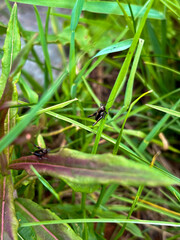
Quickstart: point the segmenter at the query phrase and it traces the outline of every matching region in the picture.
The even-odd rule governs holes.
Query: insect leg
[[[88,116],[88,118],[91,117],[95,116],[97,114],[97,110],[96,112]]]
[[[92,126],[96,125],[103,117],[104,116],[100,116],[97,120]]]
[[[41,150],[42,148],[37,145],[33,143],[34,147],[35,147]]]

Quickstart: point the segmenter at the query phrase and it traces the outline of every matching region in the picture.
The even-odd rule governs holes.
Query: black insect
[[[45,156],[47,155],[50,150],[46,148],[42,148],[34,144],[33,145],[38,149],[33,152],[30,153],[36,156],[41,159]]]
[[[95,118],[96,122],[93,124],[93,126],[97,124],[103,117],[104,119],[107,113],[104,105],[102,104],[100,104],[100,106],[98,110],[94,113],[88,116],[88,117],[92,117],[95,116]]]

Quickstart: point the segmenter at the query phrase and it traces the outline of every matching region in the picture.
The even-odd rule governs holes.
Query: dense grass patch
[[[5,37],[4,45],[0,52],[1,63],[0,90],[0,212],[0,239],[82,239],[87,240],[105,239],[109,240],[128,239],[176,239],[180,236],[179,191],[179,129],[180,81],[178,24],[180,13],[180,6],[177,0],[169,1],[118,1],[50,0],[18,0],[14,4],[6,0],[1,11],[9,10],[8,24],[0,23],[0,34]],[[32,21],[36,21],[38,30],[28,31],[18,19],[18,8],[24,6],[27,8],[33,7]],[[54,44],[58,53],[58,67],[52,64],[53,57],[48,48]],[[41,16],[39,6],[46,6],[45,21]],[[38,80],[38,76],[34,75],[34,69],[41,71],[41,84]],[[35,69],[24,67],[29,61],[34,63]],[[38,46],[44,58],[39,57]]]

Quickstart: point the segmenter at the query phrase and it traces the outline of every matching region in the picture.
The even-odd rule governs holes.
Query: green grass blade
[[[75,31],[78,24],[78,23],[83,6],[84,2],[84,0],[77,0],[73,8],[71,16],[71,23],[70,27],[71,31],[70,51],[69,64],[70,80],[71,86],[72,86],[74,78],[75,78],[76,63],[75,54]]]
[[[76,2],[72,11],[71,18],[71,25],[70,27],[72,31],[75,31],[78,24],[78,23],[82,9],[83,8],[84,0],[76,0]]]
[[[143,39],[139,39],[139,42],[135,56],[132,67],[129,78],[127,84],[125,96],[124,103],[125,107],[127,108],[130,104],[132,100],[132,95],[133,89],[134,79],[138,64],[142,49],[144,42],[144,40]]]
[[[37,34],[33,35],[32,37],[27,43],[20,51],[14,60],[12,64],[11,70],[9,76],[10,80],[11,79],[16,75],[21,72],[21,70],[26,62],[30,51],[37,36]]]
[[[12,129],[11,130],[5,137],[1,139],[0,144],[0,152],[12,142],[25,128],[29,124],[36,114],[37,111],[52,97],[54,93],[58,88],[63,81],[67,74],[67,73],[66,69],[64,72],[52,85],[42,96],[42,97],[37,105],[35,105],[23,119],[22,121],[18,122],[16,126]]]
[[[28,84],[25,82],[23,78],[20,78],[19,83],[20,86],[22,91],[23,92],[25,97],[28,99],[29,103],[36,103],[38,102],[38,98],[39,98],[38,94],[30,88]]]
[[[150,220],[146,220],[128,219],[114,219],[110,218],[104,219],[96,219],[98,218],[93,219],[89,219],[85,218],[87,219],[72,219],[54,220],[50,221],[52,222],[46,221],[41,221],[28,223],[24,223],[19,226],[24,227],[36,226],[52,224],[71,223],[93,223],[97,222],[104,223],[132,223],[145,225],[147,224],[154,225],[178,227],[180,227],[180,223],[176,222],[160,221]]]
[[[162,55],[162,52],[161,45],[158,38],[156,33],[153,28],[151,23],[150,20],[147,20],[147,29],[149,34],[149,38],[151,42],[152,48],[153,46],[154,54],[157,55]],[[162,63],[162,58],[158,57],[156,57],[156,61],[160,64]]]
[[[53,188],[49,183],[49,182],[44,179],[32,165],[31,168],[31,169],[33,172],[38,178],[41,183],[51,192],[58,201],[60,201],[60,197],[59,196]]]
[[[34,6],[35,13],[38,25],[39,30],[40,40],[44,55],[46,64],[50,78],[51,84],[53,81],[53,75],[52,70],[51,63],[48,51],[48,47],[47,45],[46,38],[42,23],[40,16],[40,15],[36,6]]]
[[[151,140],[159,133],[161,129],[164,125],[170,116],[168,113],[154,126],[154,127],[151,131],[142,142],[139,147],[139,149],[142,153],[145,150]],[[180,104],[180,100],[178,100],[174,105],[171,110],[175,110],[178,106]]]
[[[95,1],[91,2],[85,2],[82,10],[102,14],[102,13],[107,14],[124,15],[123,13],[118,6],[119,5],[115,2],[109,1],[104,2],[106,1],[98,2]],[[70,1],[64,0],[59,1],[55,0],[45,0],[47,1],[39,0],[30,0],[32,1],[26,0],[11,0],[9,1],[16,2],[42,6],[53,7],[64,8],[68,8],[72,9],[74,6],[75,0]],[[160,19],[158,20],[164,19],[164,15],[163,13],[153,9],[152,8],[149,12],[147,17],[149,18],[156,19]],[[143,17],[145,13],[145,9],[142,10],[142,6],[135,5],[131,4],[132,11],[134,16],[136,16],[140,11],[140,13],[138,17]],[[128,16],[131,16],[131,13],[128,4],[121,3]]]
[[[95,57],[111,53],[122,51],[127,49],[131,46],[132,42],[132,39],[129,39],[119,42],[107,47],[108,48],[105,48],[98,52],[93,58],[95,58]]]
[[[164,5],[178,17],[180,17],[180,5],[173,3],[173,1],[167,0],[160,0]]]
[[[92,128],[92,127],[87,126],[81,123],[69,118],[65,116],[60,115],[60,114],[49,111],[50,112],[46,112],[46,114],[50,115],[58,119],[62,120],[66,122],[68,122],[78,127],[88,131],[89,132],[96,134],[97,132],[97,130]],[[131,149],[124,145],[125,144],[120,143],[120,148],[131,156],[133,156],[137,158],[138,158],[138,155],[131,150]],[[102,138],[113,144],[117,143],[115,142],[117,141],[105,134],[101,134]]]
[[[99,106],[100,106],[100,102],[96,95],[94,93],[87,81],[83,76],[82,78],[84,83],[89,93],[93,99],[95,103]]]
[[[41,114],[46,112],[49,111],[56,110],[61,108],[65,108],[63,107],[67,106],[75,101],[79,100],[76,98],[59,104],[57,104],[53,106],[46,108],[43,109],[37,112],[37,114]]]
[[[123,13],[125,19],[129,28],[132,32],[133,34],[134,32],[134,30],[132,21],[125,10],[123,6],[120,2],[121,1],[117,0],[116,1],[118,4],[120,8]]]
[[[140,37],[141,33],[143,29],[147,18],[148,12],[149,12],[154,1],[155,0],[150,0],[145,13],[141,20],[139,27],[133,39],[133,41],[129,50],[127,54],[127,56],[120,71],[112,90],[109,97],[108,102],[106,106],[107,109],[111,108],[117,96],[118,91],[128,71],[130,63],[138,41]],[[101,121],[101,123],[98,132],[96,136],[95,142],[93,146],[92,153],[96,153],[103,129],[105,122],[105,120],[106,118]]]
[[[160,111],[164,112],[173,116],[180,117],[180,112],[175,111],[171,109],[166,108],[154,105],[149,104],[145,104],[148,106],[154,109],[156,109]]]
[[[128,214],[127,218],[128,220],[131,216],[135,208],[139,198],[140,198],[142,192],[144,187],[142,184],[138,189],[138,191],[132,205],[131,204],[131,208]],[[123,234],[125,230],[127,223],[124,223],[122,227],[118,233],[117,232],[115,239],[113,240],[118,240]]]
[[[125,118],[123,123],[118,137],[115,145],[113,150],[113,154],[114,154],[116,155],[118,151],[119,145],[121,141],[122,135],[124,128],[126,122],[128,117],[129,117],[129,115],[133,107],[142,97],[151,92],[153,91],[149,91],[143,94],[133,102],[130,106]]]
[[[149,62],[145,61],[145,64],[154,66],[165,69],[174,73],[178,75],[180,75],[180,72],[171,68],[170,68],[166,66],[164,66],[160,64]]]

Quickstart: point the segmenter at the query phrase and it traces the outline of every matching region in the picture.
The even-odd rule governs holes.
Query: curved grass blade
[[[49,182],[44,179],[36,170],[33,166],[30,166],[30,167],[33,172],[38,178],[41,183],[51,192],[58,201],[60,201],[60,197],[59,196],[53,188],[49,183]]]
[[[149,91],[143,94],[134,101],[130,106],[125,118],[123,123],[118,137],[115,145],[113,150],[113,154],[117,154],[120,142],[121,142],[122,134],[122,133],[124,129],[125,124],[133,107],[142,97],[151,92],[153,91]]]
[[[133,39],[129,39],[122,41],[118,43],[116,43],[103,49],[96,54],[93,58],[95,58],[95,57],[111,53],[122,51],[127,49],[131,46]]]

